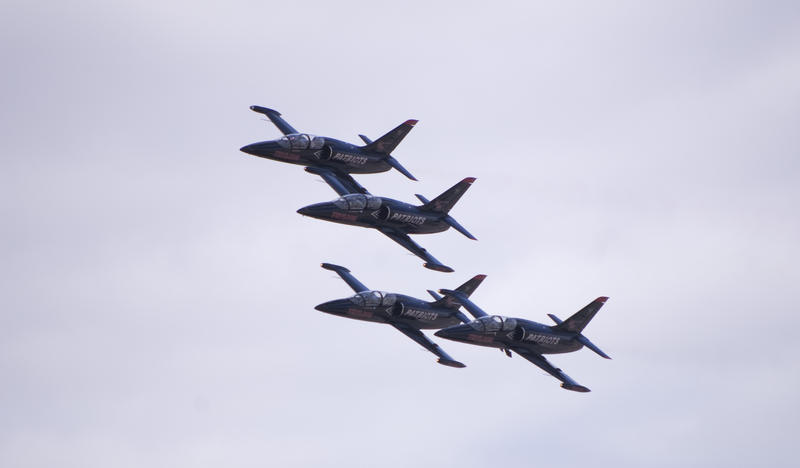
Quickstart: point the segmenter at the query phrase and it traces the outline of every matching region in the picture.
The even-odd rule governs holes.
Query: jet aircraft
[[[410,179],[417,180],[390,154],[415,125],[418,120],[408,120],[373,142],[364,135],[359,135],[366,145],[358,146],[328,137],[316,136],[299,132],[283,119],[278,111],[260,106],[251,106],[250,109],[269,118],[284,135],[281,139],[259,142],[244,146],[240,150],[251,155],[283,162],[305,166],[309,169],[313,168],[315,173],[325,172],[334,174],[353,183],[351,173],[364,174],[386,172],[393,167]]]
[[[323,262],[322,268],[336,272],[357,294],[349,298],[330,301],[316,306],[316,310],[351,319],[390,324],[439,358],[437,362],[446,366],[462,368],[466,365],[453,359],[437,344],[428,339],[420,330],[425,329],[438,329],[461,323],[466,323],[470,320],[459,310],[460,304],[429,290],[435,301],[430,302],[404,295],[371,290],[353,276],[348,268]],[[463,297],[468,297],[480,284],[484,279],[484,275],[477,275],[455,290]]]
[[[560,369],[552,365],[543,355],[573,352],[585,346],[606,359],[612,359],[591,342],[582,332],[585,327],[607,300],[607,297],[599,297],[563,322],[553,314],[547,314],[557,325],[550,326],[519,318],[512,318],[495,315],[489,316],[460,291],[440,290],[442,294],[465,307],[476,318],[471,322],[442,329],[434,334],[438,337],[476,345],[499,348],[511,357],[513,351],[562,382],[561,388],[578,392],[590,392],[588,388],[577,383]]]
[[[475,180],[472,176],[464,179],[431,201],[420,195],[416,195],[423,204],[416,206],[389,198],[374,196],[352,179],[348,180],[326,171],[319,171],[315,168],[307,168],[308,171],[319,174],[341,197],[337,200],[309,205],[298,210],[298,214],[333,222],[377,229],[412,253],[425,261],[424,266],[430,269],[443,272],[453,272],[452,268],[443,264],[410,238],[408,234],[422,234],[442,232],[452,227],[470,239],[477,240],[448,213]]]

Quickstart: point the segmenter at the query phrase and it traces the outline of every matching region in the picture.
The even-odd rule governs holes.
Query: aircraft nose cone
[[[275,151],[279,149],[279,145],[274,141],[264,141],[246,145],[240,148],[240,151],[255,156],[269,158],[273,156]]]
[[[326,302],[318,305],[314,307],[318,311],[327,313],[336,314],[341,314],[345,312],[347,308],[348,301],[346,300],[339,299]]]
[[[303,207],[297,210],[297,213],[302,215],[320,219],[328,219],[331,213],[332,207],[331,203],[324,202],[310,205]]]
[[[453,336],[452,332],[453,331],[447,328],[446,329],[442,329],[434,333],[435,336],[442,338],[449,338]]]
[[[442,338],[454,340],[458,340],[463,339],[470,333],[471,329],[468,325],[458,325],[442,329],[434,333],[435,336]]]
[[[242,152],[253,155],[257,155],[255,154],[257,144],[250,144],[242,147],[240,149]]]

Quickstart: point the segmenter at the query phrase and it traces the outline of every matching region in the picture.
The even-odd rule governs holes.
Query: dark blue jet
[[[306,166],[309,172],[320,173],[324,172],[334,174],[358,187],[348,174],[364,174],[386,172],[393,167],[412,180],[417,180],[390,154],[415,125],[417,120],[408,120],[375,141],[371,141],[365,135],[359,135],[366,144],[362,147],[328,137],[316,136],[299,132],[286,122],[277,111],[259,106],[251,106],[250,109],[269,118],[284,135],[279,139],[255,143],[242,147],[240,150],[251,155],[288,163]]]
[[[435,300],[430,302],[404,295],[371,290],[353,276],[347,268],[323,262],[322,268],[336,272],[357,294],[349,298],[330,301],[316,306],[316,310],[347,318],[366,321],[389,324],[434,354],[439,358],[437,362],[447,366],[461,368],[466,366],[453,359],[436,344],[428,339],[420,330],[425,329],[438,329],[461,323],[468,323],[468,319],[459,309],[460,305],[449,298],[440,296],[432,291],[428,290]],[[484,279],[484,275],[478,275],[468,281],[455,290],[460,296],[467,297],[477,288]]]
[[[471,177],[464,179],[431,201],[420,195],[416,195],[423,204],[418,206],[385,197],[373,196],[353,180],[354,185],[334,174],[325,171],[317,172],[315,168],[306,168],[311,172],[319,174],[341,197],[337,200],[310,205],[297,210],[300,214],[327,221],[377,229],[412,253],[425,261],[424,266],[430,269],[443,272],[453,272],[452,268],[443,264],[410,238],[408,234],[424,234],[442,232],[452,227],[470,239],[477,240],[448,213],[476,179]]]
[[[609,298],[599,297],[563,322],[553,314],[547,314],[557,325],[550,326],[519,318],[512,318],[494,315],[490,317],[464,294],[458,291],[439,290],[447,298],[464,306],[476,319],[466,324],[449,327],[436,332],[435,336],[456,341],[483,346],[500,348],[511,358],[511,351],[515,352],[532,363],[562,382],[561,388],[579,392],[590,392],[587,387],[580,385],[545,359],[543,354],[558,354],[576,351],[585,346],[606,359],[611,358],[592,343],[581,332]]]

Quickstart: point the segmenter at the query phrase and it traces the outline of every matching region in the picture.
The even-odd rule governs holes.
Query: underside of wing
[[[276,127],[285,135],[299,133],[291,125],[282,118],[280,113],[276,110],[254,105],[249,108],[253,111],[264,115],[269,118]]]
[[[538,367],[562,382],[561,387],[565,389],[583,393],[591,391],[587,388],[577,383],[560,369],[555,367],[540,354],[535,353],[525,348],[519,347],[512,347],[511,350],[515,352]]]
[[[334,191],[341,196],[353,193],[369,194],[366,188],[360,185],[353,177],[348,174],[340,173],[330,169],[310,166],[305,168],[307,172],[319,175]]]
[[[454,272],[452,268],[441,263],[426,250],[414,242],[409,235],[392,229],[384,228],[379,230],[387,236],[405,248],[412,253],[425,261],[424,267],[437,271],[446,272]]]
[[[419,330],[408,325],[399,323],[391,323],[394,327],[435,355],[439,358],[437,362],[447,366],[461,368],[466,366],[462,363],[455,360],[446,353],[440,346],[429,339]]]
[[[328,263],[322,263],[321,267],[328,270],[336,272],[356,293],[364,292],[369,290],[368,288],[351,274],[350,270],[342,266],[332,264]]]

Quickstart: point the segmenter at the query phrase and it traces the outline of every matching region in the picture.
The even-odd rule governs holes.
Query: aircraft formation
[[[410,235],[442,232],[452,228],[472,240],[478,240],[449,214],[476,179],[468,176],[431,200],[416,193],[421,204],[417,205],[373,195],[350,174],[375,174],[395,169],[411,180],[418,180],[390,154],[416,124],[418,120],[408,120],[374,141],[363,135],[358,135],[365,144],[360,146],[332,138],[299,132],[285,120],[277,110],[251,105],[251,110],[267,117],[283,134],[281,138],[245,145],[241,151],[254,156],[304,166],[307,172],[320,176],[339,196],[336,200],[309,205],[296,210],[299,214],[330,222],[376,229],[424,261],[423,266],[434,271],[453,272],[452,268],[444,264],[411,239]],[[440,338],[480,346],[498,348],[509,357],[516,353],[560,381],[562,388],[578,392],[590,392],[588,388],[579,384],[547,360],[543,355],[573,352],[585,347],[607,359],[611,359],[581,332],[609,298],[599,297],[565,320],[548,313],[556,325],[547,325],[521,318],[487,314],[469,298],[487,276],[478,274],[455,289],[427,290],[434,300],[428,301],[401,294],[369,289],[345,267],[323,262],[322,268],[335,272],[356,293],[348,298],[329,301],[314,307],[319,311],[342,317],[390,325],[435,355],[439,364],[462,369],[464,364],[454,359],[421,331],[438,330],[433,334]],[[467,317],[461,310],[462,306],[473,318]]]

